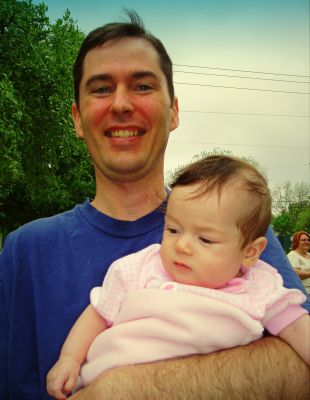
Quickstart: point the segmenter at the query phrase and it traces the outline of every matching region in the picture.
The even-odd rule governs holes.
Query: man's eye
[[[93,91],[93,93],[103,94],[110,93],[112,92],[112,88],[107,86],[103,86],[101,87],[95,88]]]
[[[142,91],[149,91],[153,88],[150,85],[146,84],[140,84],[136,86],[136,90],[144,92]]]

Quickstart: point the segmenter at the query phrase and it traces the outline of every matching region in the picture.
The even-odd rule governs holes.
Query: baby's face
[[[173,189],[168,202],[165,223],[165,228],[161,250],[161,256],[167,273],[177,282],[212,288],[217,288],[222,286],[229,280],[238,275],[245,251],[240,249],[241,241],[241,234],[236,225],[236,221],[242,212],[242,207],[246,206],[238,196],[238,191],[235,185],[226,185],[223,189],[220,200],[216,191],[209,192],[197,198],[190,198],[194,190],[198,188],[197,184],[183,187],[177,187]]]

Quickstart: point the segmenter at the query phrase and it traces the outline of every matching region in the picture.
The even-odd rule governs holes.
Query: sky
[[[165,172],[172,171],[203,151],[209,152],[216,148],[231,151],[234,155],[252,157],[260,164],[269,181],[269,186],[273,187],[286,181],[310,183],[310,65],[309,0],[180,0],[176,1],[158,0],[151,2],[143,0],[130,1],[68,0],[43,0],[48,7],[48,15],[52,21],[63,16],[65,9],[69,10],[78,27],[86,33],[108,22],[124,20],[123,8],[135,9],[142,18],[146,27],[163,42],[174,64],[174,81],[180,109],[180,127],[171,133],[165,160]],[[43,2],[34,0],[33,3]]]

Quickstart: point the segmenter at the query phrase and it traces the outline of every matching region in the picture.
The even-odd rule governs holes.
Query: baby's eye
[[[212,241],[204,237],[199,237],[199,239],[202,243],[207,244],[209,244],[214,243]]]
[[[170,227],[166,227],[165,230],[169,232],[169,233],[173,235],[178,233],[177,229]]]

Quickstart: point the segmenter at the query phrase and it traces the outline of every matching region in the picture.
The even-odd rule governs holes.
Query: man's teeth
[[[116,131],[110,132],[111,137],[116,137],[125,138],[137,136],[141,135],[142,133],[138,131],[120,130]]]

